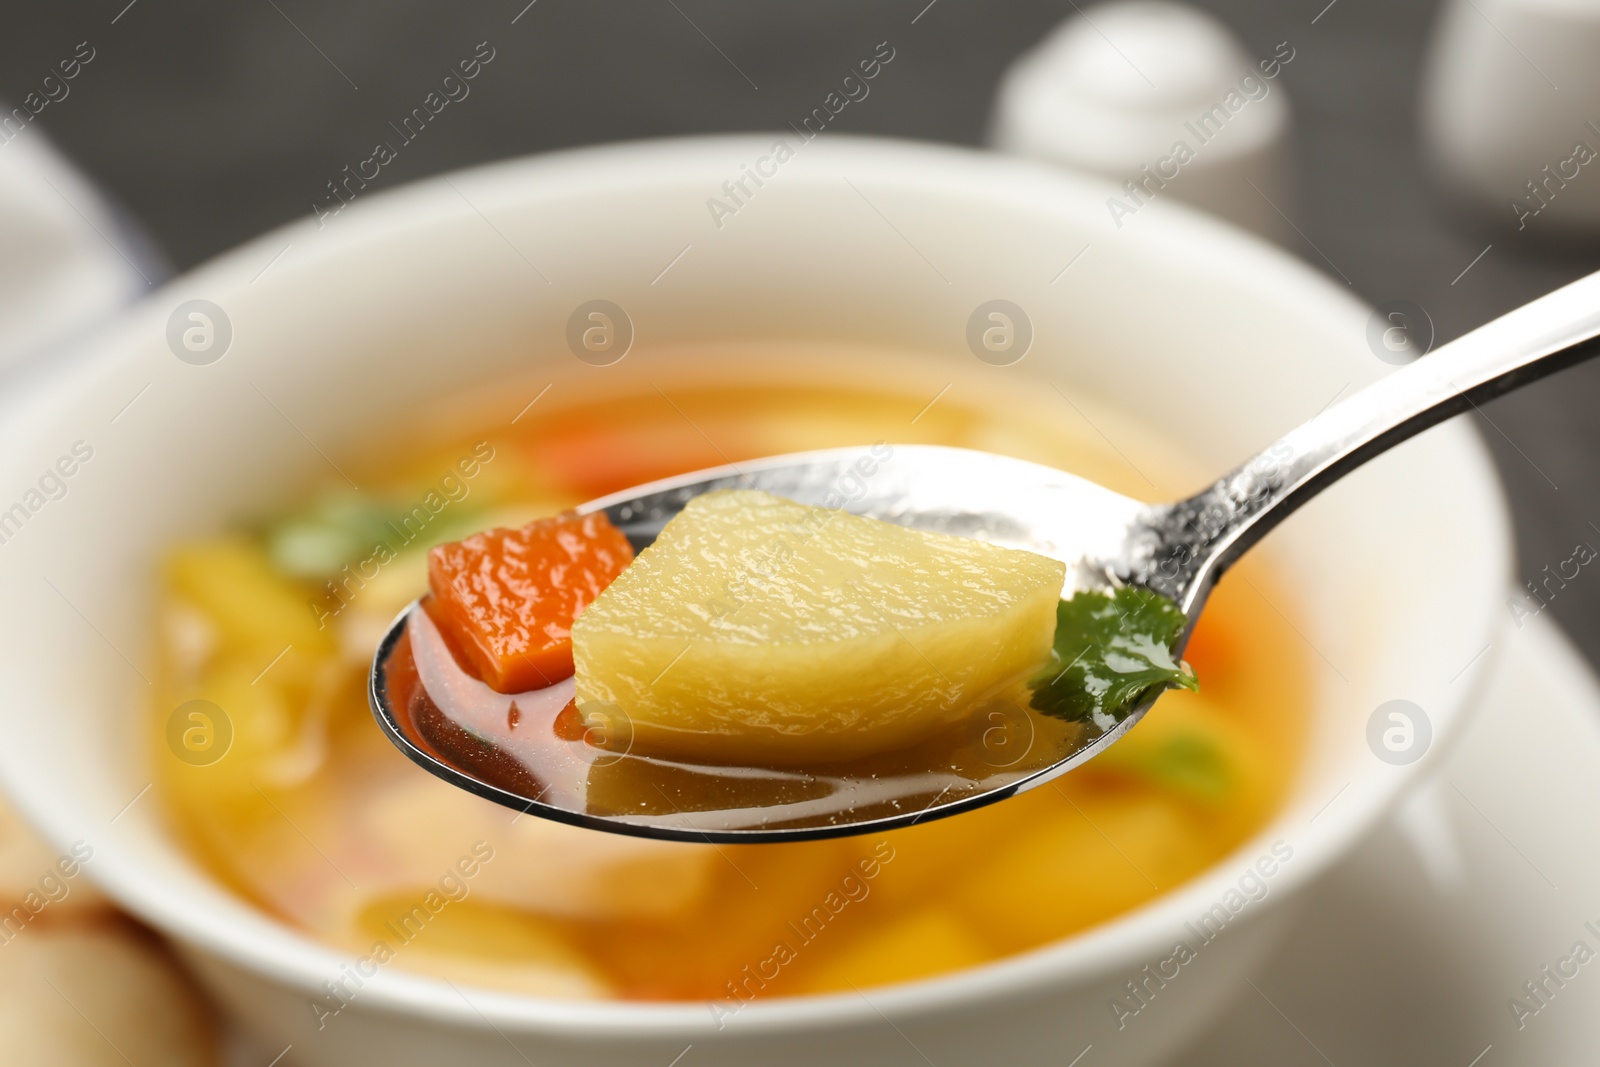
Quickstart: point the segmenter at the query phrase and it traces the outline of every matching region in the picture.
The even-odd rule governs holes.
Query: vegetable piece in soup
[[[579,515],[568,513],[513,529],[493,529],[433,548],[429,556],[429,580],[433,595],[426,603],[429,612],[456,652],[478,677],[500,693],[516,693],[540,688],[571,676],[573,669],[571,628],[575,619],[634,557],[629,541],[601,514]]]
[[[846,761],[910,746],[965,718],[979,702],[1020,686],[1049,657],[1066,565],[1040,555],[800,504],[755,490],[727,490],[696,496],[573,626],[578,708],[587,717],[616,707],[631,721],[635,751],[749,766]]]

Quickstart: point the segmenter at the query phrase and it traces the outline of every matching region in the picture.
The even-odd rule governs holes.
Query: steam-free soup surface
[[[711,1000],[730,1012],[749,999],[856,988],[953,971],[1031,949],[1115,916],[1191,879],[1263,826],[1282,799],[1299,758],[1308,696],[1302,644],[1284,615],[1293,608],[1261,560],[1242,563],[1216,592],[1186,654],[1203,682],[1200,693],[1174,692],[1108,753],[1058,781],[977,812],[875,836],[783,845],[715,846],[632,839],[521,816],[435,779],[399,754],[373,725],[363,691],[372,651],[394,614],[427,588],[426,548],[486,527],[518,525],[594,497],[675,473],[778,453],[888,441],[969,446],[1051,464],[1139,497],[1173,496],[1189,488],[1181,463],[1109,416],[1094,421],[1118,435],[1114,448],[1069,404],[1022,382],[912,363],[889,385],[826,369],[834,352],[808,351],[803,379],[741,378],[736,361],[687,385],[689,364],[636,359],[643,371],[553,387],[512,422],[543,381],[495,391],[399,461],[374,466],[343,458],[360,491],[337,477],[256,525],[174,547],[164,565],[159,690],[152,717],[161,793],[184,838],[212,871],[258,905],[356,957],[357,975],[390,965],[470,983],[562,997]],[[1016,721],[982,726],[995,765],[1023,757],[1029,741]],[[173,733],[173,711],[197,699],[213,729]],[[347,977],[318,1010],[334,1012],[359,983]],[[222,757],[208,744],[232,730]]]

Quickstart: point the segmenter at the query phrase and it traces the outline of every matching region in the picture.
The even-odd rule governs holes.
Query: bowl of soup
[[[1448,423],[1369,465],[1295,516],[1221,581],[1187,651],[1201,689],[1170,694],[1113,750],[1059,780],[970,814],[860,837],[757,846],[628,838],[524,816],[433,779],[394,750],[372,722],[365,690],[373,650],[396,613],[427,589],[427,549],[483,528],[517,525],[650,480],[767,455],[843,446],[955,445],[1046,463],[1153,502],[1184,496],[1387,368],[1367,347],[1368,308],[1297,260],[1221,224],[1161,203],[1114,224],[1099,181],[959,149],[779,133],[621,145],[498,164],[385,192],[265,236],[173,282],[8,411],[1,450],[0,581],[6,593],[3,782],[29,816],[61,848],[90,843],[89,876],[174,943],[223,1008],[299,1064],[842,1064],[1067,1062],[1092,1044],[1094,1063],[1153,1064],[1201,1029],[1291,928],[1298,894],[1374,826],[1456,735],[1481,690],[1510,552],[1505,512],[1484,448],[1468,427]],[[1030,740],[1002,730],[981,747],[997,768],[1025,757]]]

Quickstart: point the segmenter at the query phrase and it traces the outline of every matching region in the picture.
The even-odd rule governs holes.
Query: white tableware
[[[923,1064],[1063,1063],[1092,1042],[1098,1064],[1148,1064],[1185,1042],[1291,925],[1295,895],[1359,842],[1458,734],[1494,657],[1484,651],[1506,621],[1507,519],[1485,450],[1466,425],[1443,425],[1355,474],[1285,523],[1269,548],[1304,576],[1290,608],[1312,651],[1313,708],[1307,762],[1286,807],[1264,831],[1202,876],[1119,918],[1057,945],[947,978],[844,995],[753,1003],[722,1029],[705,1004],[570,1003],[460,987],[388,967],[369,979],[349,1008],[321,1029],[310,1001],[349,961],[227,891],[172,838],[149,786],[154,758],[148,683],[154,561],[175,536],[215,530],[285,500],[356,444],[394,430],[395,415],[467,385],[521,373],[529,395],[506,396],[508,421],[545,384],[673,374],[652,346],[747,337],[844,339],[924,353],[899,384],[931,397],[980,357],[990,370],[1114,405],[1135,383],[1143,416],[1205,466],[1221,469],[1389,368],[1367,348],[1368,311],[1306,266],[1226,226],[1159,202],[1114,240],[1104,237],[1104,183],[953,148],[779,134],[621,145],[494,165],[359,199],[339,215],[273,232],[172,283],[6,419],[0,432],[0,513],[15,516],[0,551],[0,667],[6,679],[0,781],[52,842],[92,841],[91,874],[124,906],[173,938],[223,1006],[302,1065],[548,1062],[659,1067],[694,1046],[684,1064]],[[1242,876],[1269,866],[1271,894],[1229,916],[1227,935],[1202,950],[1207,979],[1172,983],[1160,1024],[1120,1039],[1108,999],[1172,951],[1173,931],[1235,895]],[[1368,746],[1368,725],[1379,705],[1400,697],[1425,708],[1434,742],[1420,761],[1396,766]],[[624,309],[640,350],[618,361],[567,348],[568,320],[597,298]],[[1009,300],[1031,323],[1032,345],[1003,367],[967,344],[967,322],[995,299]],[[706,206],[748,167],[765,176],[731,217]]]
[[[1120,230],[1152,200],[1170,198],[1187,202],[1279,242],[1295,236],[1284,212],[1292,212],[1292,169],[1288,153],[1292,111],[1279,74],[1297,55],[1291,42],[1282,42],[1270,54],[1252,57],[1224,24],[1198,7],[1161,0],[1116,0],[1078,11],[1017,60],[1006,73],[997,92],[989,139],[994,148],[1105,175],[1123,188],[1105,202],[1108,221]]]
[[[146,292],[167,273],[149,247],[115,214],[89,182],[55,149],[40,126],[28,125],[13,133],[15,112],[4,101],[0,106],[0,215],[0,381],[11,381],[28,363],[58,352]]]
[[[1584,0],[1450,0],[1441,9],[1424,74],[1421,114],[1424,137],[1438,179],[1451,194],[1498,225],[1550,237],[1568,237],[1600,231],[1600,63],[1600,5]]]

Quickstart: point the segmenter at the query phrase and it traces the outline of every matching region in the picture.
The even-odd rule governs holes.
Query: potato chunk
[[[635,753],[749,765],[807,765],[846,760],[905,747],[963,719],[978,703],[1019,682],[1047,661],[1065,575],[1064,564],[1035,554],[803,505],[755,490],[729,490],[697,496],[578,619],[572,630],[579,709],[590,719],[621,712],[631,723]]]

